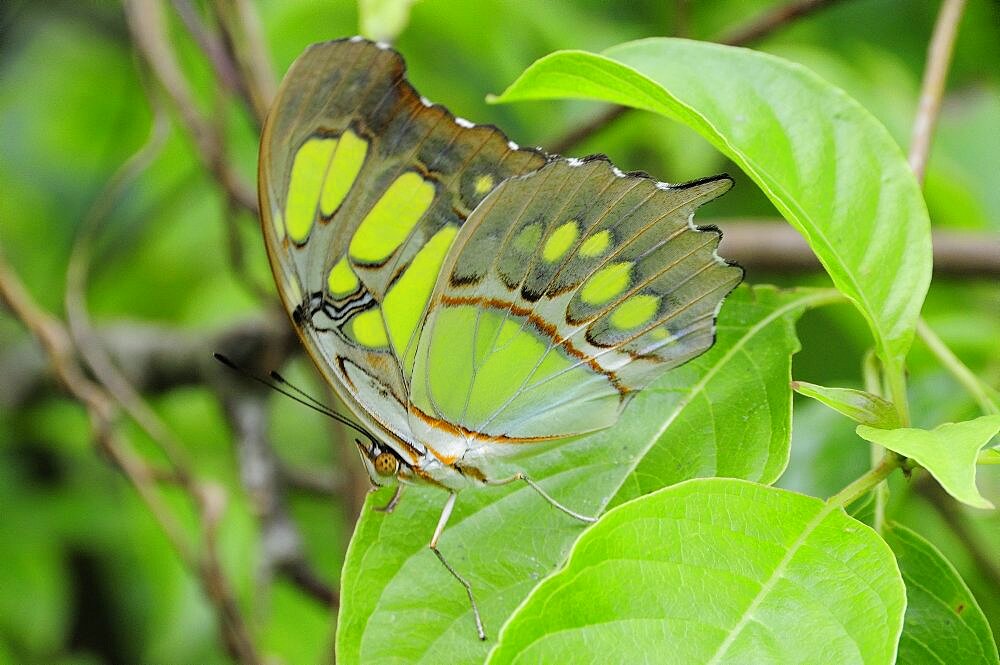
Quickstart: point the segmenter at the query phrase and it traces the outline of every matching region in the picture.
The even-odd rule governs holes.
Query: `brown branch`
[[[212,359],[212,352],[221,352],[245,364],[265,363],[298,348],[298,341],[284,314],[274,311],[272,315],[243,320],[213,332],[186,330],[140,322],[121,322],[100,327],[95,332],[98,344],[110,354],[113,363],[136,390],[143,394],[156,394],[182,387],[203,385],[219,372],[218,364]],[[5,379],[4,389],[0,394],[0,404],[7,407],[20,407],[40,399],[51,386],[45,358],[33,344],[25,343],[11,346],[0,355],[0,373]],[[270,364],[266,369],[272,369],[280,365]]]
[[[303,591],[328,606],[335,607],[339,600],[337,595],[312,569],[304,554],[301,535],[287,512],[281,468],[267,435],[269,429],[267,401],[269,390],[234,374],[216,385],[223,391],[222,401],[227,420],[233,432],[241,480],[261,525],[261,555],[259,579],[266,584],[277,572],[284,574]]]
[[[220,371],[211,357],[212,352],[222,352],[245,366],[258,368],[265,372],[280,366],[280,358],[299,351],[297,339],[283,312],[272,311],[269,315],[243,320],[216,331],[191,331],[141,322],[121,322],[100,327],[96,332],[99,345],[110,353],[113,361],[131,385],[142,394],[155,394],[186,386],[203,385]],[[722,225],[724,233],[720,254],[741,264],[752,273],[786,273],[819,271],[820,264],[799,234],[780,220],[749,220],[724,219],[712,221]],[[1000,277],[1000,235],[987,233],[951,231],[936,229],[933,233],[935,271],[938,276],[986,279]],[[11,408],[27,405],[43,397],[51,387],[46,358],[31,344],[13,344],[0,353],[0,376],[4,377],[4,390],[0,392],[0,405]],[[341,485],[334,489],[332,480],[305,479],[289,470],[288,484],[304,491],[330,493],[342,491]]]
[[[138,178],[159,154],[167,136],[165,115],[159,105],[154,105],[154,115],[149,140],[123,164],[109,181],[80,225],[67,268],[65,304],[69,331],[74,345],[98,382],[153,439],[172,466],[171,471],[190,496],[196,497],[198,489],[194,483],[187,457],[183,447],[118,370],[105,350],[98,344],[85,304],[86,281],[89,272],[91,243],[100,225],[128,186]]]
[[[123,472],[164,532],[183,563],[191,570],[196,572],[207,594],[220,611],[220,630],[232,656],[240,662],[255,665],[262,662],[258,657],[220,569],[213,563],[211,548],[207,548],[208,559],[199,559],[182,526],[156,487],[157,472],[135,453],[126,439],[117,430],[117,403],[106,390],[86,377],[77,363],[70,334],[56,319],[39,308],[28,294],[14,272],[0,254],[0,297],[40,343],[45,351],[51,367],[66,390],[84,406],[90,417],[95,440],[101,451]],[[194,496],[201,503],[203,491]]]
[[[281,465],[280,472],[284,483],[289,489],[308,494],[320,496],[331,496],[338,495],[344,491],[345,480],[339,469],[332,468],[305,468],[289,465]]]
[[[212,5],[219,31],[209,30],[196,7],[188,0],[172,0],[175,10],[213,69],[216,79],[231,92],[241,99],[258,131],[262,127],[274,88],[273,77],[267,64],[267,68],[257,63],[257,58],[268,60],[260,40],[259,21],[252,7],[245,7],[246,3],[234,3],[230,0]],[[237,45],[237,40],[247,44],[246,48],[251,54],[249,58],[243,55],[244,49]]]
[[[746,220],[722,219],[711,221],[720,225],[724,231],[719,253],[728,259],[734,260],[752,272],[769,272],[784,273],[817,271],[821,266],[805,240],[791,227],[779,220]],[[984,279],[1000,277],[1000,233],[964,232],[935,229],[933,233],[933,259],[935,275]]]
[[[217,80],[231,92],[241,97],[251,109],[249,93],[233,59],[230,52],[218,34],[210,30],[205,24],[196,7],[188,0],[171,0],[174,8],[179,17],[213,69]]]
[[[743,26],[737,27],[716,41],[720,43],[735,46],[743,46],[760,40],[796,21],[840,1],[841,0],[796,0],[785,5],[768,10]],[[636,110],[629,107],[615,105],[607,108],[594,117],[567,131],[561,136],[549,142],[551,152],[562,154],[617,121],[629,112]]]
[[[561,136],[550,143],[550,150],[558,155],[566,152],[612,124],[630,111],[636,110],[629,107],[618,105],[612,105],[603,109],[599,114],[575,127],[571,128]]]
[[[65,303],[71,341],[93,374],[98,388],[116,408],[120,406],[159,448],[171,466],[165,471],[199,509],[204,531],[201,551],[197,560],[186,559],[186,563],[198,576],[204,591],[216,609],[221,636],[231,655],[242,663],[253,664],[261,662],[235,599],[235,595],[219,560],[215,534],[226,498],[222,488],[215,489],[197,482],[184,446],[117,368],[106,349],[100,346],[86,307],[86,286],[90,268],[92,244],[108,212],[130,184],[139,177],[159,153],[166,135],[166,118],[158,106],[154,106],[154,120],[149,140],[119,168],[80,225],[67,270]],[[142,475],[153,486],[163,470],[154,471],[147,466]]]
[[[719,39],[719,43],[735,46],[741,46],[761,40],[784,26],[832,5],[842,0],[797,0],[787,4],[770,8],[757,17],[746,24],[735,28],[726,33]]]
[[[966,4],[966,0],[944,0],[937,18],[930,43],[917,111],[912,131],[909,162],[918,181],[923,182],[935,127],[939,116],[942,98],[959,26]]]
[[[260,20],[255,5],[247,0],[215,0],[211,5],[222,34],[222,39],[231,57],[238,67],[241,81],[247,92],[250,107],[253,112],[258,128],[262,126],[276,92],[275,76],[267,49]]]
[[[170,98],[188,132],[192,137],[198,154],[203,164],[213,175],[229,198],[257,216],[257,201],[254,189],[240,178],[226,161],[223,138],[212,123],[206,119],[198,108],[191,90],[171,47],[161,6],[156,0],[125,0],[126,15],[134,44]]]

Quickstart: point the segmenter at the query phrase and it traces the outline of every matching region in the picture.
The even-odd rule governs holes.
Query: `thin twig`
[[[262,127],[271,103],[276,93],[275,76],[263,35],[263,31],[255,4],[246,0],[215,0],[211,5],[222,33],[223,42],[239,70],[241,82],[247,93],[250,107],[258,127]]]
[[[610,125],[629,112],[635,110],[629,107],[618,105],[613,105],[605,108],[597,115],[575,127],[571,128],[562,135],[549,143],[548,149],[557,154],[563,154]]]
[[[118,202],[125,191],[157,157],[167,138],[167,120],[153,95],[148,98],[154,102],[153,121],[150,136],[146,143],[123,164],[111,178],[80,225],[67,268],[67,286],[65,300],[69,331],[74,345],[97,379],[110,394],[141,427],[149,432],[173,467],[172,471],[178,480],[193,496],[195,492],[189,462],[183,448],[114,365],[107,353],[96,341],[96,337],[85,307],[85,288],[90,262],[90,252],[99,224],[105,220],[113,206]]]
[[[87,409],[96,442],[100,448],[124,473],[161,527],[182,561],[191,566],[195,561],[194,550],[181,525],[155,489],[156,473],[135,453],[115,429],[117,410],[112,399],[101,388],[86,377],[75,360],[75,352],[68,332],[56,319],[41,309],[34,301],[0,251],[0,297],[11,311],[26,327],[42,346],[51,367],[62,386]]]
[[[306,494],[310,494],[318,496],[335,496],[343,492],[345,482],[339,469],[329,468],[305,468],[289,465],[282,465],[280,471],[283,481],[288,488]]]
[[[261,555],[258,578],[265,587],[276,573],[282,573],[309,595],[332,607],[338,599],[334,591],[318,577],[305,557],[301,536],[295,524],[288,515],[280,465],[267,435],[269,429],[267,399],[269,395],[267,390],[258,384],[232,376],[222,398],[226,418],[233,432],[240,472],[240,478],[261,525]]]
[[[267,106],[261,107],[261,94],[258,88],[259,82],[249,76],[247,70],[240,61],[232,39],[230,27],[218,11],[215,12],[219,27],[218,32],[209,29],[195,6],[188,0],[172,0],[175,10],[210,64],[218,81],[228,90],[241,99],[258,131],[261,129]]]
[[[238,218],[245,213],[234,199],[228,197],[223,214],[225,225],[227,256],[230,268],[237,279],[238,284],[260,303],[277,303],[276,298],[272,289],[264,287],[250,269],[245,259],[245,253]]]
[[[157,155],[165,140],[167,122],[159,106],[154,106],[154,122],[149,140],[113,176],[80,226],[69,261],[65,302],[72,342],[100,385],[100,389],[129,415],[158,446],[170,464],[169,474],[201,511],[204,532],[203,545],[199,560],[186,562],[198,576],[204,591],[216,609],[221,635],[231,655],[242,663],[253,664],[261,662],[245,622],[236,603],[233,589],[219,561],[215,536],[215,523],[220,516],[211,509],[220,501],[211,502],[205,493],[205,487],[197,482],[183,445],[117,368],[107,352],[98,343],[86,306],[86,287],[90,266],[92,246],[101,224],[127,187],[139,176]],[[143,475],[150,483],[155,483],[156,474],[149,470]],[[223,493],[220,487],[214,495]]]
[[[204,23],[195,6],[188,0],[171,0],[176,12],[210,64],[218,81],[233,93],[242,97],[249,105],[249,96],[243,83],[236,65],[225,45],[217,33],[209,29]]]
[[[996,400],[995,391],[985,384],[964,364],[923,319],[919,319],[917,323],[917,334],[938,360],[966,390],[975,400],[984,414],[993,414],[1000,413],[1000,406]]]
[[[841,0],[797,0],[786,5],[771,9],[744,25],[732,30],[719,39],[719,43],[735,46],[743,46],[764,38],[795,21],[836,3]],[[552,152],[562,154],[615,122],[634,109],[624,106],[615,105],[607,108],[594,117],[567,131],[560,137],[547,143]]]
[[[784,5],[771,8],[746,24],[733,29],[724,35],[718,42],[725,44],[737,46],[748,44],[762,39],[779,29],[801,18],[805,17],[830,6],[842,0],[798,0]]]
[[[110,354],[114,364],[136,390],[145,395],[161,393],[183,387],[203,385],[212,381],[220,370],[210,354],[216,351],[263,363],[298,350],[298,341],[283,312],[274,311],[268,315],[237,321],[224,328],[214,331],[194,331],[143,322],[118,322],[95,329],[96,343]],[[12,345],[0,355],[0,376],[4,376],[4,389],[0,394],[0,407],[20,408],[44,398],[51,386],[45,358],[33,343],[25,342]],[[278,366],[274,364],[261,368],[268,370]]]
[[[935,127],[938,119],[945,85],[959,26],[967,0],[944,0],[940,9],[928,49],[927,63],[925,69],[917,112],[912,131],[909,162],[918,181],[923,182]]]
[[[140,53],[164,88],[179,113],[184,125],[193,138],[198,155],[229,197],[257,216],[257,199],[253,188],[239,177],[226,160],[223,140],[213,124],[202,115],[171,47],[161,6],[154,0],[125,0],[126,15],[133,40]]]

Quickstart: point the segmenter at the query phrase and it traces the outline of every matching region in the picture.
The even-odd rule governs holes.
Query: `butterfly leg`
[[[393,512],[400,500],[404,487],[403,483],[399,483],[396,487],[395,491],[392,497],[386,505],[373,507],[373,510],[379,512],[389,514]],[[377,491],[378,488],[373,488],[373,491]]]
[[[518,481],[523,481],[551,505],[562,512],[576,519],[586,523],[595,523],[597,518],[580,514],[564,505],[559,502],[550,495],[539,485],[522,472],[518,472],[510,477],[498,480],[488,481],[489,485],[503,485]]]
[[[430,542],[429,547],[448,571],[465,587],[473,612],[479,639],[485,640],[486,636],[481,617],[470,583],[461,576],[445,559],[437,547],[438,542],[449,519],[458,495],[451,493],[443,509],[438,523]]]

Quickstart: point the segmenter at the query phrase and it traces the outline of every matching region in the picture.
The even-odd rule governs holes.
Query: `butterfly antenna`
[[[329,411],[333,411],[330,407],[318,399],[309,394],[304,390],[291,383],[276,371],[273,370],[268,373],[269,378],[277,384],[284,386],[289,390],[317,407]]]
[[[375,436],[361,425],[338,413],[330,407],[289,382],[274,370],[269,373],[269,378],[265,378],[256,374],[237,364],[228,357],[216,352],[212,354],[217,361],[242,375],[267,387],[342,424],[351,428],[363,435],[374,443]]]

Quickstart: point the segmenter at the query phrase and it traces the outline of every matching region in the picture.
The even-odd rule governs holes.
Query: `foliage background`
[[[97,327],[115,335],[117,354],[162,343],[161,355],[142,384],[150,403],[181,440],[195,478],[227,497],[217,534],[220,562],[259,650],[278,662],[308,663],[328,661],[336,616],[322,599],[325,587],[336,589],[345,547],[367,482],[343,435],[319,416],[279,396],[264,397],[228,384],[209,356],[216,350],[271,368],[285,356],[282,350],[256,348],[261,339],[285,343],[255,218],[230,206],[216,179],[205,169],[176,109],[167,104],[136,50],[123,7],[110,2],[23,2],[0,5],[0,246],[6,259],[41,307],[63,318],[68,262],[82,223],[122,164],[145,143],[153,118],[150,94],[169,110],[169,135],[155,160],[113,200],[99,233],[85,302]],[[0,311],[0,663],[229,663],[212,604],[126,480],[95,447],[86,412],[55,385],[36,346],[16,319]],[[714,40],[781,3],[729,0],[628,3],[422,0],[395,45],[406,56],[411,79],[424,95],[477,122],[496,122],[517,142],[548,147],[600,111],[588,103],[485,105],[484,95],[501,90],[535,59],[561,47],[596,51],[633,38],[677,34]],[[841,0],[781,27],[753,46],[805,64],[855,96],[907,147],[937,1]],[[963,20],[924,189],[935,230],[961,230],[994,244],[1000,229],[1000,10],[994,1],[970,0]],[[672,183],[727,170],[738,180],[735,189],[701,215],[726,230],[749,218],[778,216],[757,188],[694,134],[651,115],[632,113],[574,146],[568,154],[607,153],[622,169],[643,169]],[[961,508],[924,479],[894,482],[890,515],[935,542],[965,578],[996,631],[1000,628],[1000,583],[995,552],[1000,551],[1000,519],[993,513]],[[1000,284],[993,274],[936,274],[924,311],[926,320],[973,370],[993,386],[1000,384]],[[796,402],[792,459],[780,485],[824,498],[868,468],[868,451],[853,435],[853,424],[814,402]],[[224,137],[226,159],[242,180],[255,181],[257,130],[251,113],[220,85],[176,9],[191,8],[212,26],[213,7],[177,1],[164,7],[172,46],[201,107]],[[358,33],[358,8],[353,2],[236,2],[257,15],[274,71],[280,75],[308,43]],[[795,358],[793,376],[824,385],[853,385],[869,341],[867,329],[847,305],[807,314],[798,325],[803,349]],[[974,417],[974,404],[918,341],[909,361],[915,426]],[[826,284],[825,276],[793,270],[791,256],[787,266],[748,266],[752,283]],[[245,406],[265,419],[268,454],[255,461],[234,411]],[[181,488],[161,482],[169,506],[182,516],[186,531],[197,535],[205,520]],[[275,523],[286,524],[301,535],[301,551],[287,561],[272,554]],[[319,396],[324,390],[297,351],[282,370]],[[139,428],[128,426],[125,433],[154,469],[164,465],[159,449]],[[1000,496],[1000,474],[995,466],[980,470],[980,488],[995,504]],[[246,337],[264,321],[278,321],[279,332]],[[277,475],[262,485],[258,462]]]

